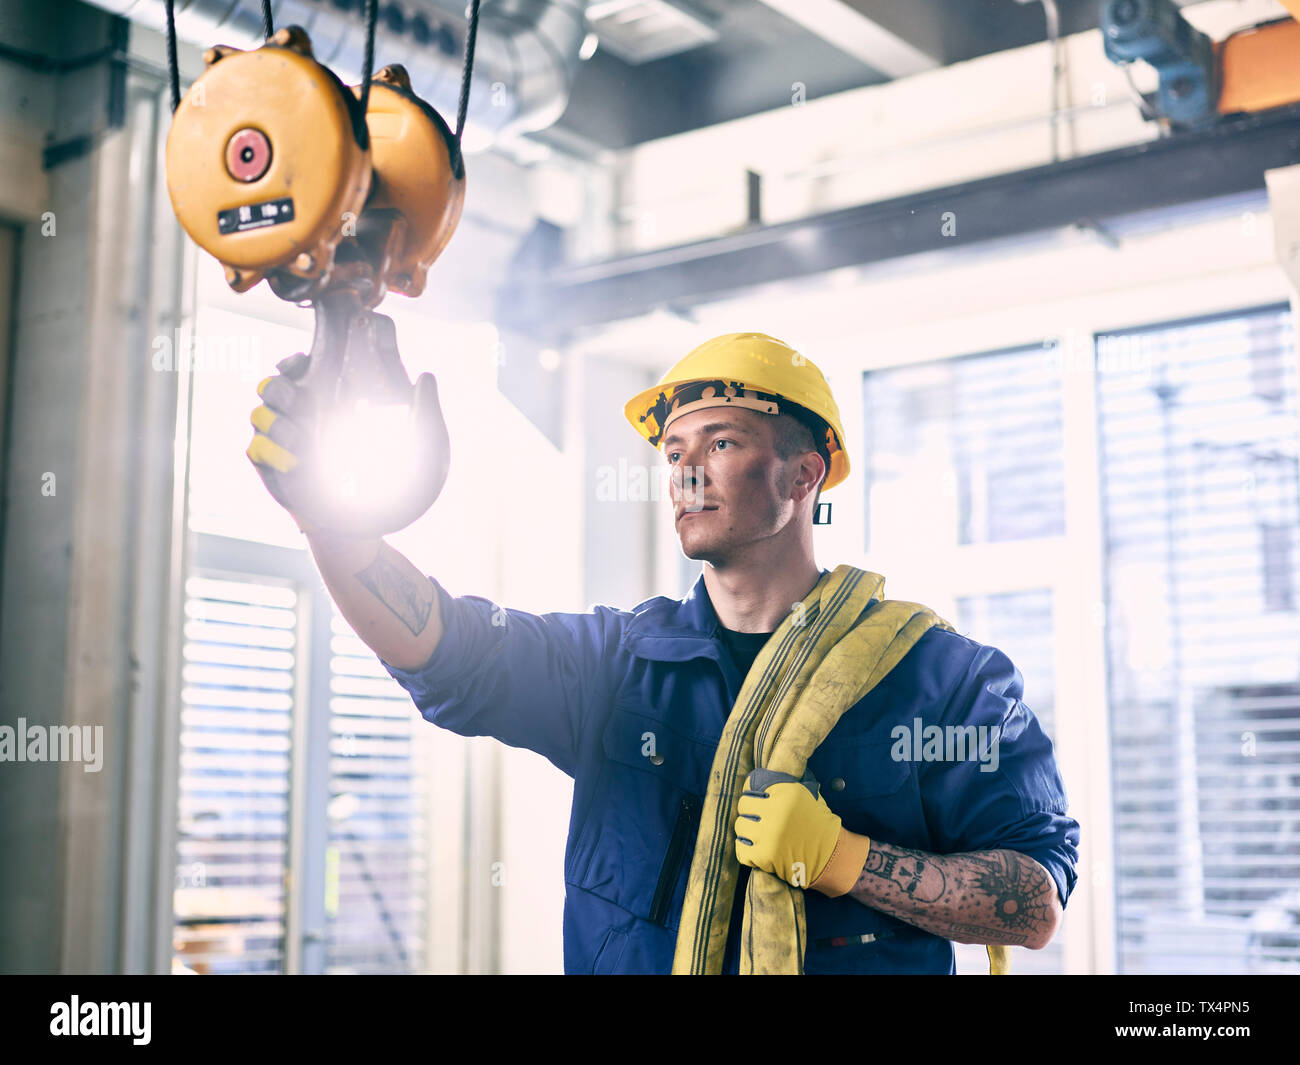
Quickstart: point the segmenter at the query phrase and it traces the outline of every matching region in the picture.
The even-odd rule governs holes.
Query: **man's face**
[[[774,417],[738,407],[714,407],[692,412],[671,422],[661,448],[671,471],[670,483],[675,525],[685,557],[722,565],[748,546],[776,535],[791,521],[796,511],[789,494],[799,466],[798,455],[783,461],[773,449]]]

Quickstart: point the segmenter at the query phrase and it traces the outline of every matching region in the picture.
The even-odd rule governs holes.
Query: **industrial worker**
[[[627,417],[668,466],[675,527],[685,557],[702,562],[702,574],[684,599],[655,597],[629,610],[596,605],[590,612],[534,615],[472,596],[453,597],[382,540],[348,539],[299,519],[326,584],[340,609],[429,721],[465,736],[485,735],[540,753],[575,780],[565,860],[564,967],[568,973],[768,972],[845,973],[953,973],[955,942],[1044,947],[1054,935],[1075,882],[1079,826],[1070,816],[1050,741],[1023,700],[1022,676],[1003,652],[960,635],[916,603],[881,638],[878,620],[890,605],[866,570],[818,568],[813,551],[814,512],[821,495],[848,475],[840,414],[822,373],[796,350],[764,334],[727,334],[700,345],[627,406]],[[309,477],[311,456],[299,454],[311,414],[295,387],[301,359],[262,383],[250,456],[283,503],[294,477]],[[840,706],[820,725],[824,737],[786,772],[758,764],[757,750],[775,751],[819,709],[799,684],[780,680],[783,656],[811,653],[816,631],[821,662],[802,678],[832,677],[819,692],[863,691],[862,654],[834,656],[835,641],[861,637],[874,663],[888,640],[908,648],[854,704]],[[845,590],[875,587],[860,616],[841,619],[842,636],[828,636],[809,618],[834,619]],[[790,716],[770,734],[736,724],[751,702],[768,715],[782,698]],[[966,728],[980,748],[956,753],[931,740]]]

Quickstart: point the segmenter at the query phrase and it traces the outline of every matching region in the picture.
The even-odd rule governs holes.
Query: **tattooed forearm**
[[[1041,865],[1025,855],[1007,849],[948,855],[931,854],[873,840],[867,862],[851,895],[861,903],[945,938],[966,943],[1021,945],[1037,949],[1046,945],[1054,934],[1062,912],[1055,883]]]
[[[433,606],[434,590],[427,580],[414,580],[394,561],[402,557],[385,543],[380,549],[373,562],[355,575],[357,580],[389,609],[416,637],[424,631]]]

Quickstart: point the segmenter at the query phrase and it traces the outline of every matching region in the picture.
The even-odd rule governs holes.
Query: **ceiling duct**
[[[482,0],[465,137],[466,150],[481,149],[499,137],[548,128],[563,114],[587,27],[587,0]],[[407,68],[414,90],[454,124],[458,103],[468,5],[425,2],[381,5],[374,44],[376,67],[399,62]],[[360,79],[364,47],[363,0],[272,0],[274,26],[300,25],[309,33],[316,58],[350,83]],[[179,39],[204,48],[218,43],[244,48],[261,44],[261,0],[176,0],[176,26]],[[96,6],[163,32],[166,23],[162,0],[88,0]]]
[[[681,0],[592,0],[588,7],[587,15],[603,49],[634,65],[676,54],[718,41],[719,35],[708,12],[696,8]]]

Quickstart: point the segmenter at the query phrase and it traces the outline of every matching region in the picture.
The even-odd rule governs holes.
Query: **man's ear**
[[[803,453],[800,462],[799,471],[795,481],[796,486],[805,489],[805,495],[819,493],[827,471],[825,461],[817,450]]]

